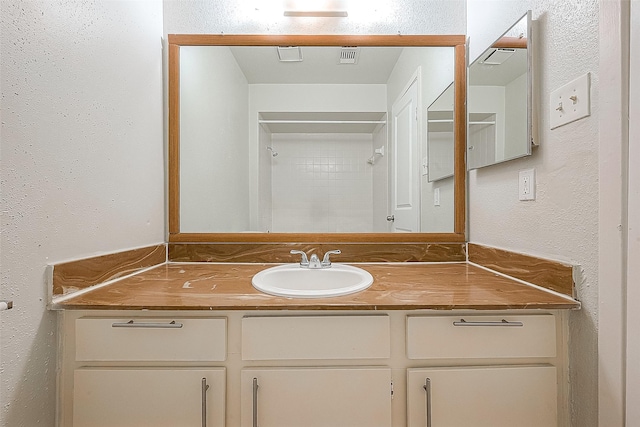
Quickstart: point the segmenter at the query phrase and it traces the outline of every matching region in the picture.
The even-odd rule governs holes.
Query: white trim
[[[640,261],[640,205],[640,3],[633,1],[630,4],[630,26],[629,121],[628,195],[627,260],[627,301],[626,338],[627,343],[626,362],[626,419],[628,427],[640,426],[640,362],[640,309]]]
[[[625,383],[625,369],[624,365],[626,292],[624,262],[626,254],[624,226],[626,214],[626,162],[625,149],[628,145],[628,121],[626,117],[628,106],[628,19],[629,0],[600,0],[599,26],[599,80],[602,84],[599,96],[599,215],[598,234],[599,238],[598,281],[599,302],[598,325],[598,424],[603,427],[624,427]]]

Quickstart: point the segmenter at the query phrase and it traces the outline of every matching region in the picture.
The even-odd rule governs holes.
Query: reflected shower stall
[[[265,232],[388,232],[386,218],[388,207],[388,165],[383,155],[387,142],[386,112],[312,113],[291,112],[285,113],[261,112],[259,116],[258,200],[259,230]]]

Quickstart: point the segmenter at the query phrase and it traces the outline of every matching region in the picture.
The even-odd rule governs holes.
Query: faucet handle
[[[308,267],[309,265],[309,261],[305,252],[297,250],[292,250],[291,249],[290,254],[297,254],[301,255],[301,257],[300,266],[304,267]]]
[[[325,267],[331,266],[331,262],[329,258],[331,254],[341,254],[341,250],[330,250],[332,251],[327,251],[324,255],[322,262],[322,266]]]

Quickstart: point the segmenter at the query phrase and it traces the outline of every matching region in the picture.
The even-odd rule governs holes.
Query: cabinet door
[[[391,426],[391,370],[387,368],[266,368],[264,369],[246,369],[242,371],[241,402],[241,427],[333,427],[376,427]]]
[[[206,369],[116,368],[82,368],[74,371],[73,427],[171,427],[190,426],[223,427],[225,420],[225,368]]]
[[[557,380],[555,367],[546,365],[531,366],[471,367],[408,369],[408,427],[549,427],[557,425]]]

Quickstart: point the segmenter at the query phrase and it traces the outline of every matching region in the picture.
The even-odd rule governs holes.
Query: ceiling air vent
[[[359,56],[359,47],[342,47],[340,53],[339,64],[357,64]]]
[[[515,53],[515,49],[505,48],[498,48],[489,54],[481,63],[488,65],[499,65],[503,63]]]
[[[280,62],[302,62],[303,58],[301,48],[298,46],[278,46],[277,48],[278,58]]]

